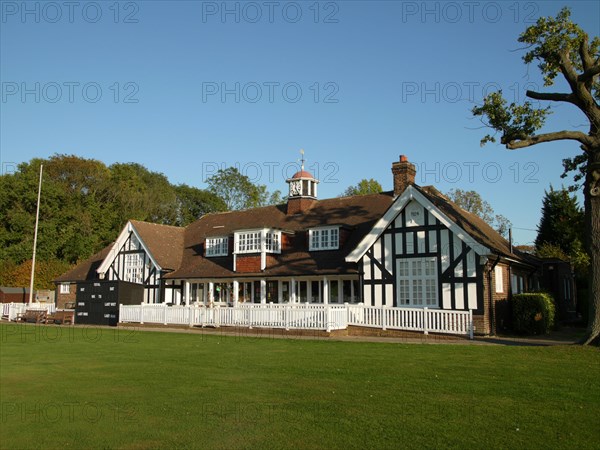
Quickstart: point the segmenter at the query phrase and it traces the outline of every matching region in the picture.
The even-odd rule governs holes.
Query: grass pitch
[[[150,332],[106,328],[1,324],[0,329],[0,449],[45,448],[161,449],[166,448],[236,449],[327,448],[598,448],[600,437],[600,350],[575,346],[536,347],[337,342],[325,339],[309,340]]]

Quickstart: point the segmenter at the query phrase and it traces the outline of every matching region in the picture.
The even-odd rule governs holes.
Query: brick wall
[[[309,209],[316,201],[315,199],[298,197],[294,198],[288,199],[287,208],[287,214],[290,215],[297,214]]]
[[[255,273],[261,271],[260,265],[261,259],[260,255],[238,255],[236,258],[236,272],[245,273]]]
[[[495,270],[491,270],[491,287],[489,284],[489,277],[488,277],[490,265],[486,266],[483,276],[484,306],[484,314],[473,316],[477,334],[488,334],[492,333],[491,325],[492,315],[495,322],[495,328],[496,332],[502,332],[507,330],[510,326],[510,317],[511,315],[508,301],[510,294],[510,277],[507,265],[499,263],[496,267],[500,267],[502,271],[502,292],[496,292],[496,279]],[[490,288],[492,295],[492,299],[495,310],[493,315],[490,310]]]
[[[57,285],[56,292],[56,306],[58,309],[62,309],[66,308],[66,303],[75,303],[76,300],[77,284],[73,283],[70,286],[70,292],[67,294],[60,294],[60,285]]]

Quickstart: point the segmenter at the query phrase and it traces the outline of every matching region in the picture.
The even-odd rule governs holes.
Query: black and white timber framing
[[[477,242],[447,217],[416,189],[410,186],[394,203],[373,229],[347,258],[348,261],[358,262],[361,273],[363,301],[366,305],[395,307],[410,306],[462,310],[472,309],[475,313],[482,313],[484,308],[483,277],[483,264],[487,261],[488,249]],[[413,291],[410,296],[401,295],[401,280],[407,280],[402,285],[404,290],[412,282],[411,275],[407,270],[412,270],[412,263],[421,272],[426,263],[431,273],[431,292],[428,301],[415,304]]]
[[[161,303],[161,269],[150,253],[132,224],[129,222],[125,227],[109,253],[97,271],[100,278],[113,281],[125,281],[144,285],[144,303]]]

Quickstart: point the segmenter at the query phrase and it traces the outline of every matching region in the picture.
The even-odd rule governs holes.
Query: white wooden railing
[[[195,326],[225,326],[260,327],[293,329],[334,330],[347,328],[347,313],[345,305],[265,304],[241,305],[234,307],[216,307],[212,308],[193,306],[164,306],[160,304],[143,304],[139,305],[120,305],[119,322],[173,324]]]
[[[473,321],[472,310],[464,311],[447,310],[423,308],[370,307],[362,305],[348,305],[348,324],[353,325],[385,329],[392,329],[423,332],[427,334],[433,332],[450,334],[467,335],[473,339]]]
[[[170,324],[194,326],[217,326],[261,327],[276,328],[324,330],[328,331],[344,329],[349,325],[422,332],[426,334],[430,332],[463,335],[473,338],[473,320],[472,311],[457,311],[423,308],[370,307],[359,304],[330,305],[308,304],[240,304],[236,307],[170,306],[160,304],[120,305],[120,322]]]
[[[328,331],[344,329],[349,325],[422,332],[426,334],[430,332],[463,335],[473,338],[473,318],[472,311],[459,311],[423,308],[370,307],[359,304],[329,305],[304,303],[300,304],[261,304],[245,303],[235,307],[171,306],[160,304],[120,305],[119,322],[168,324],[195,326],[225,326],[256,327],[323,330]],[[51,313],[56,312],[56,305],[47,303],[3,303],[2,316],[14,321],[19,313],[23,313],[28,309],[43,309]]]
[[[32,304],[24,303],[3,303],[2,306],[2,317],[7,317],[8,320],[12,321],[16,319],[19,314],[23,313],[27,310],[46,310],[50,315],[56,311],[56,305],[52,303],[30,303]]]

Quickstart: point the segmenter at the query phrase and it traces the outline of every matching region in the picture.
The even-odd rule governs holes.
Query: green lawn
[[[321,340],[278,339],[150,332],[92,328],[4,324],[0,326],[0,387],[1,401],[0,448],[121,448],[130,449],[161,448],[441,448],[598,448],[600,440],[600,350],[575,346],[543,347],[518,347],[340,342]]]

